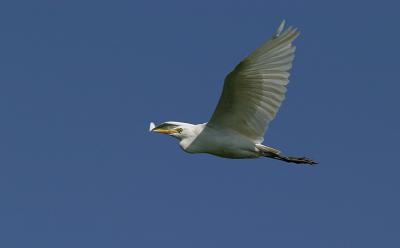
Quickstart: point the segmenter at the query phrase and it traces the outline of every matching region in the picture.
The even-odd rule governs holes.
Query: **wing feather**
[[[284,30],[284,22],[282,22],[274,36],[268,41],[252,53],[236,66],[234,70],[226,76],[223,90],[218,104],[210,120],[207,125],[216,128],[230,129],[239,133],[247,137],[257,143],[261,143],[269,124],[274,118],[285,97],[286,87],[296,48],[292,44],[300,32],[295,28],[290,27]]]

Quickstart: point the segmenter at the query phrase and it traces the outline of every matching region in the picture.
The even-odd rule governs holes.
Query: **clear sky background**
[[[399,150],[399,74],[399,5],[392,1],[203,1],[0,1],[0,247],[80,248],[95,247],[181,248],[302,247],[312,248],[377,247],[400,247]],[[190,155],[181,151],[175,139],[147,132],[150,120],[158,123],[170,120],[198,123],[207,122],[218,100],[224,77],[239,61],[270,37],[282,19],[299,28],[303,34],[296,40],[297,53],[286,100],[267,133],[265,143],[293,155],[306,155],[320,162],[316,168],[296,166],[268,159],[246,160],[231,160],[205,155]]]

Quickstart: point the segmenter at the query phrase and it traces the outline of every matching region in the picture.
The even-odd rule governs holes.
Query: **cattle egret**
[[[284,98],[290,70],[294,58],[295,48],[292,43],[300,33],[297,29],[291,27],[284,29],[285,22],[283,21],[278,28],[275,34],[264,44],[239,63],[225,78],[223,89],[219,102],[211,118],[208,123],[197,124],[169,121],[157,126],[151,121],[149,131],[170,135],[178,139],[180,147],[188,153],[206,153],[226,158],[233,158],[237,159],[267,157],[291,163],[312,165],[317,163],[312,160],[304,157],[292,157],[283,155],[279,150],[263,145],[264,136],[269,124],[274,118]]]

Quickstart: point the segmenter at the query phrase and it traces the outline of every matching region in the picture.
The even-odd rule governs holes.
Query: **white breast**
[[[196,136],[194,136],[181,140],[180,145],[183,150],[190,153],[207,153],[212,154],[218,156],[230,158],[249,158],[258,157],[259,155],[256,151],[255,144],[241,135],[233,131],[225,130],[216,130],[205,125],[199,131]]]

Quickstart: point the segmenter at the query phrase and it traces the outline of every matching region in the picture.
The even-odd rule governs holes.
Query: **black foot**
[[[319,164],[311,159],[304,157],[284,157],[284,159],[283,160],[290,163],[303,164],[313,165],[317,164]]]

